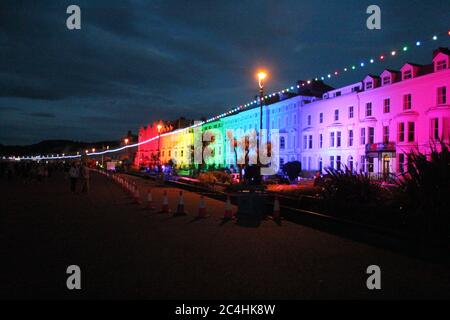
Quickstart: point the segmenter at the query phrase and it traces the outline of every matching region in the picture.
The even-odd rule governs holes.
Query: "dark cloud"
[[[44,118],[54,118],[56,117],[55,114],[44,112],[38,112],[34,113],[30,113],[27,115],[33,116],[31,117]]]
[[[335,2],[320,0],[306,2],[293,0],[275,1],[270,0],[218,1],[155,0],[41,1],[1,0],[0,6],[0,143],[27,143],[53,137],[55,128],[65,128],[60,132],[66,139],[92,140],[119,137],[127,130],[136,128],[159,118],[174,118],[181,116],[196,118],[216,114],[252,98],[255,93],[254,73],[256,68],[264,66],[270,70],[269,90],[276,90],[298,80],[316,76],[388,49],[429,36],[434,32],[448,29],[449,2],[408,0],[393,1],[379,0],[377,4],[382,8],[383,26],[382,31],[368,31],[365,27],[365,9],[372,3],[356,0]],[[82,9],[82,30],[70,32],[65,26],[67,5],[77,3]],[[428,62],[432,47],[404,55],[404,60]],[[330,84],[340,85],[361,79],[364,74],[355,72],[352,76]],[[379,72],[380,66],[366,72]],[[389,67],[397,67],[394,61]]]

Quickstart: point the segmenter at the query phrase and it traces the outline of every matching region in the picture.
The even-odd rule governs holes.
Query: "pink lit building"
[[[339,169],[347,168],[386,176],[403,172],[408,160],[407,154],[417,150],[428,153],[430,145],[440,140],[449,143],[450,133],[450,107],[448,91],[450,87],[450,71],[449,66],[450,50],[442,47],[434,52],[432,64],[425,66],[407,63],[398,71],[384,70],[379,76],[369,75],[362,82],[328,92],[321,99],[301,107],[301,123],[302,145],[300,158],[305,171],[321,171],[328,167]]]

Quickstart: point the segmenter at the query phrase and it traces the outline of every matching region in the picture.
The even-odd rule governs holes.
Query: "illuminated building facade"
[[[320,82],[299,83],[296,94],[286,97],[280,96],[274,101],[267,103],[263,108],[263,129],[271,130],[275,129],[280,131],[279,154],[274,156],[281,166],[289,161],[300,161],[304,171],[316,172],[331,167],[340,170],[348,169],[386,176],[403,172],[408,163],[408,154],[412,151],[429,152],[431,145],[441,140],[448,143],[450,135],[450,106],[448,93],[450,86],[450,51],[446,48],[440,48],[434,52],[432,65],[421,65],[406,63],[399,71],[385,70],[379,75],[369,75],[360,82],[337,89],[333,89]],[[230,112],[213,121],[202,124],[201,131],[216,130],[213,142],[206,145],[214,150],[208,164],[216,168],[235,166],[237,157],[242,156],[242,149],[235,154],[226,131],[232,130],[236,136],[248,134],[251,130],[259,131],[260,109],[256,104],[250,108]],[[161,160],[165,163],[171,160],[180,166],[191,164],[194,128],[186,128],[161,137]],[[157,149],[157,139],[139,146],[138,159],[147,159],[149,154]],[[139,141],[145,141],[157,134],[153,126],[140,131]],[[319,88],[313,88],[319,84]]]

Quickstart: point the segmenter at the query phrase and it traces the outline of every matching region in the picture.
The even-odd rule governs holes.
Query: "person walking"
[[[70,185],[70,189],[72,193],[76,193],[76,189],[77,181],[79,177],[80,173],[79,169],[74,162],[72,164],[69,170]]]
[[[87,165],[83,165],[85,166],[82,166],[82,176],[83,180],[82,193],[89,193],[90,187],[90,170],[88,166]]]

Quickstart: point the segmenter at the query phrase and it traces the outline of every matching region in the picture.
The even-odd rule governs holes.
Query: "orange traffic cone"
[[[178,204],[176,213],[173,215],[178,216],[182,216],[186,215],[186,212],[184,210],[184,202],[183,191],[180,191],[179,194],[179,202]]]
[[[165,189],[163,197],[163,201],[160,213],[169,213],[169,207],[167,191]]]
[[[134,198],[137,203],[141,202],[140,201],[140,194],[139,189],[136,184],[135,186],[134,184]]]
[[[230,196],[228,195],[227,194],[227,199],[225,207],[224,220],[231,220],[233,217],[232,209],[231,204]]]
[[[148,189],[147,198],[147,209],[149,210],[153,210],[156,208],[153,205],[152,190],[150,189]]]
[[[206,210],[205,202],[204,197],[203,195],[200,196],[199,209],[198,214],[198,218],[205,218],[207,217]]]
[[[272,214],[273,219],[278,221],[281,220],[280,209],[280,205],[278,196],[275,196],[274,205],[273,216]]]

